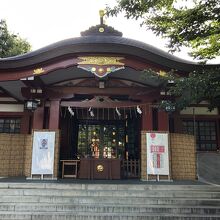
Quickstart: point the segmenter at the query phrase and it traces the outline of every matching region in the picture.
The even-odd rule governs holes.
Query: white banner
[[[147,147],[147,174],[162,175],[169,175],[169,159],[168,148],[168,134],[166,133],[146,133]]]
[[[53,174],[54,156],[55,136],[55,132],[34,132],[33,142],[32,161],[32,169],[31,173],[34,174]]]

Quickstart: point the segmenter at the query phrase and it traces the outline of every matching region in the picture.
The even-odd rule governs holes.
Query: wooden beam
[[[13,98],[19,102],[22,102],[22,100],[21,100],[16,97],[14,96],[16,95],[11,94],[11,92],[7,90],[3,89],[5,88],[0,87],[0,89],[1,93],[0,94],[3,94],[3,95],[6,94],[7,96],[8,97]],[[2,97],[1,95],[0,97]],[[5,97],[4,95],[3,97]]]
[[[91,94],[95,96],[96,95],[101,95],[105,96],[112,95],[136,95],[136,96],[140,95],[144,95],[150,93],[148,92],[153,90],[145,87],[116,87],[100,89],[96,87],[69,87],[55,86],[53,87],[49,87],[48,86],[47,91],[52,91],[56,92],[58,91],[63,94]]]
[[[72,98],[75,96],[72,94],[65,94],[61,92],[58,90],[54,91],[52,90],[42,89],[42,93],[31,93],[31,88],[27,87],[23,87],[22,89],[21,87],[21,92],[23,97],[27,99],[49,99],[47,98],[52,99],[50,98],[55,99],[62,99],[60,98],[67,99]]]
[[[87,108],[91,107],[94,108],[114,108],[119,107],[117,108],[130,107],[134,107],[138,105],[146,105],[147,103],[134,102],[118,101],[106,102],[82,101],[81,102],[77,101],[76,102],[72,101],[61,101],[61,106],[64,107],[70,107]]]
[[[153,90],[150,90],[147,92],[143,94],[135,95],[130,95],[129,98],[132,99],[138,99],[142,101],[143,102],[155,102],[155,100],[157,100],[161,98],[160,95],[160,90],[156,89],[151,89]]]
[[[24,86],[21,90],[22,94],[26,99],[36,98],[37,99],[56,99],[54,98],[63,99],[68,99],[73,98],[75,94],[77,94],[88,95],[88,94],[96,96],[102,96],[121,95],[128,95],[130,100],[131,99],[136,100],[141,100],[141,102],[152,102],[153,100],[157,100],[159,97],[159,93],[160,92],[155,89],[150,89],[142,87],[139,88],[135,87],[128,87],[120,88],[116,87],[114,88],[110,88],[100,89],[96,87],[65,87],[59,86],[55,87],[44,88],[41,93],[31,93],[31,88],[25,87]]]
[[[45,86],[44,82],[42,80],[39,76],[35,76],[34,79],[35,80],[22,80],[22,81],[27,87],[40,88],[44,88]]]
[[[4,93],[0,93],[0,97],[10,97],[8,94]]]

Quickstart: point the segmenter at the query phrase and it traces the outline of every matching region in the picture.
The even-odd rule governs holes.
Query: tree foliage
[[[170,105],[170,101],[174,103],[177,109],[182,109],[188,106],[193,103],[198,104],[203,101],[207,101],[210,110],[216,107],[220,107],[220,67],[209,68],[205,67],[198,70],[192,72],[186,77],[181,77],[173,70],[164,74],[159,74],[155,71],[151,70],[146,70],[145,73],[146,73],[145,77],[150,78],[163,80],[164,84],[163,84],[161,89],[166,91],[168,95],[165,99],[169,100],[168,102],[161,102],[160,107],[165,108],[167,107],[166,104]]]
[[[141,19],[141,24],[151,30],[156,34],[168,39],[168,47],[171,52],[180,51],[183,46],[191,48],[191,56],[204,62],[211,59],[220,57],[220,0],[193,0],[189,1],[183,0],[117,0],[117,5],[113,8],[107,7],[107,15],[111,15],[114,16],[124,11],[126,18],[137,19]],[[176,105],[181,109],[193,103],[198,103],[204,100],[208,101],[210,104],[210,109],[216,107],[220,107],[220,66],[212,69],[204,65],[204,68],[192,72],[186,77],[182,77],[172,73],[168,73],[167,81],[171,80],[175,83],[171,84],[164,83],[166,88],[170,94],[176,97]],[[149,71],[146,71],[146,74],[149,78]],[[159,77],[157,73],[152,75]]]
[[[217,74],[217,72],[220,72],[220,68],[214,68],[216,69],[211,69],[207,70],[203,69],[199,71],[194,71],[190,73],[188,77],[175,77],[174,84],[169,88],[169,92],[176,97],[176,104],[179,109],[181,109],[185,107],[190,105],[192,103],[197,104],[203,101],[207,101],[209,104],[209,108],[210,110],[214,108],[215,107],[220,107],[220,74]]]
[[[121,12],[125,12],[125,16],[128,18],[138,19],[142,19],[142,24],[152,31],[156,34],[168,39],[168,46],[171,52],[179,51],[183,45],[192,48],[191,56],[198,59],[211,59],[220,56],[220,0],[193,0],[189,1],[179,0],[117,0],[118,5],[113,8],[107,7],[107,15],[116,15]]]
[[[14,56],[26,53],[26,52],[30,51],[31,47],[29,43],[18,35],[13,34],[8,31],[8,29],[7,24],[5,20],[1,20],[0,23],[0,57],[2,58]]]

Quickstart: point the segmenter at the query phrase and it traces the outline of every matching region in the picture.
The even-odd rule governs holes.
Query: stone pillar
[[[147,105],[145,111],[143,111],[142,116],[141,126],[141,130],[146,130],[150,131],[153,130],[153,122],[152,109],[148,106]]]
[[[33,116],[33,122],[32,129],[43,129],[44,112],[44,106],[40,107],[39,107],[34,111]]]
[[[49,119],[49,129],[59,129],[59,116],[60,104],[60,100],[51,100],[50,103]]]
[[[169,116],[167,112],[163,111],[158,111],[158,131],[169,131]]]

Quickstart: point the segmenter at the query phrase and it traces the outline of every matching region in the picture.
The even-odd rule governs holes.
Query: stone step
[[[82,196],[84,197],[79,196],[75,197],[67,196],[1,196],[0,199],[0,204],[7,203],[48,203],[55,204],[59,203],[66,204],[89,204],[87,203],[94,204],[112,204],[117,205],[121,204],[128,205],[135,205],[144,204],[149,205],[158,204],[171,205],[175,204],[180,205],[191,205],[196,206],[201,205],[205,205],[220,206],[220,199],[206,198],[171,198],[173,197],[168,198],[164,197],[165,198],[148,197],[150,198],[142,197],[113,197],[109,198],[104,196],[104,197],[99,196],[101,197]]]
[[[111,190],[130,190],[141,191],[146,190],[165,191],[169,190],[176,191],[207,191],[220,192],[220,187],[218,186],[204,185],[176,185],[172,184],[168,185],[164,184],[163,185],[159,184],[148,184],[141,182],[139,183],[141,184],[79,184],[75,183],[71,184],[55,183],[35,183],[31,182],[23,183],[10,183],[0,182],[0,190],[3,189],[13,188],[18,189],[54,189],[85,190],[102,190],[106,191]]]
[[[220,219],[220,187],[204,185],[183,185],[133,184],[73,184],[51,183],[32,183],[0,183],[0,219],[3,220],[9,219],[18,220],[22,219],[27,220],[69,220],[73,219],[80,220],[101,220],[116,219],[120,220],[149,219]]]
[[[29,212],[25,213],[21,213],[5,212],[1,211],[0,214],[0,219],[3,220],[58,220],[146,220],[144,219],[149,220],[147,219],[154,220],[169,219],[180,220],[184,219],[191,220],[189,219],[196,220],[203,220],[210,219],[215,220],[220,219],[220,215],[206,215],[186,214],[175,214],[171,215],[166,213],[115,213],[102,213],[86,212],[88,213],[80,212],[65,212],[67,213],[59,212],[53,213],[43,212],[31,213]]]
[[[104,197],[102,196],[111,197],[151,197],[164,198],[162,197],[171,198],[183,198],[181,197],[190,198],[219,198],[220,200],[220,192],[200,191],[186,192],[188,191],[156,191],[148,190],[144,191],[126,190],[110,190],[106,191],[102,190],[74,190],[54,189],[1,189],[0,192],[0,196],[5,196],[3,195],[12,196],[22,196],[20,195],[29,196],[63,196],[67,196],[74,197],[79,196],[83,196]]]
[[[172,205],[134,205],[121,205],[114,206],[114,204],[110,205],[96,204],[90,205],[92,204],[77,204],[73,205],[67,204],[47,204],[49,203],[41,204],[33,204],[25,203],[19,204],[13,203],[9,204],[5,203],[6,204],[0,204],[0,211],[13,211],[17,213],[26,212],[80,212],[111,213],[116,213],[114,212],[121,213],[161,213],[159,212],[174,214],[201,214],[208,215],[206,214],[213,215],[220,214],[220,207],[210,206],[202,206],[198,207],[194,206]]]

